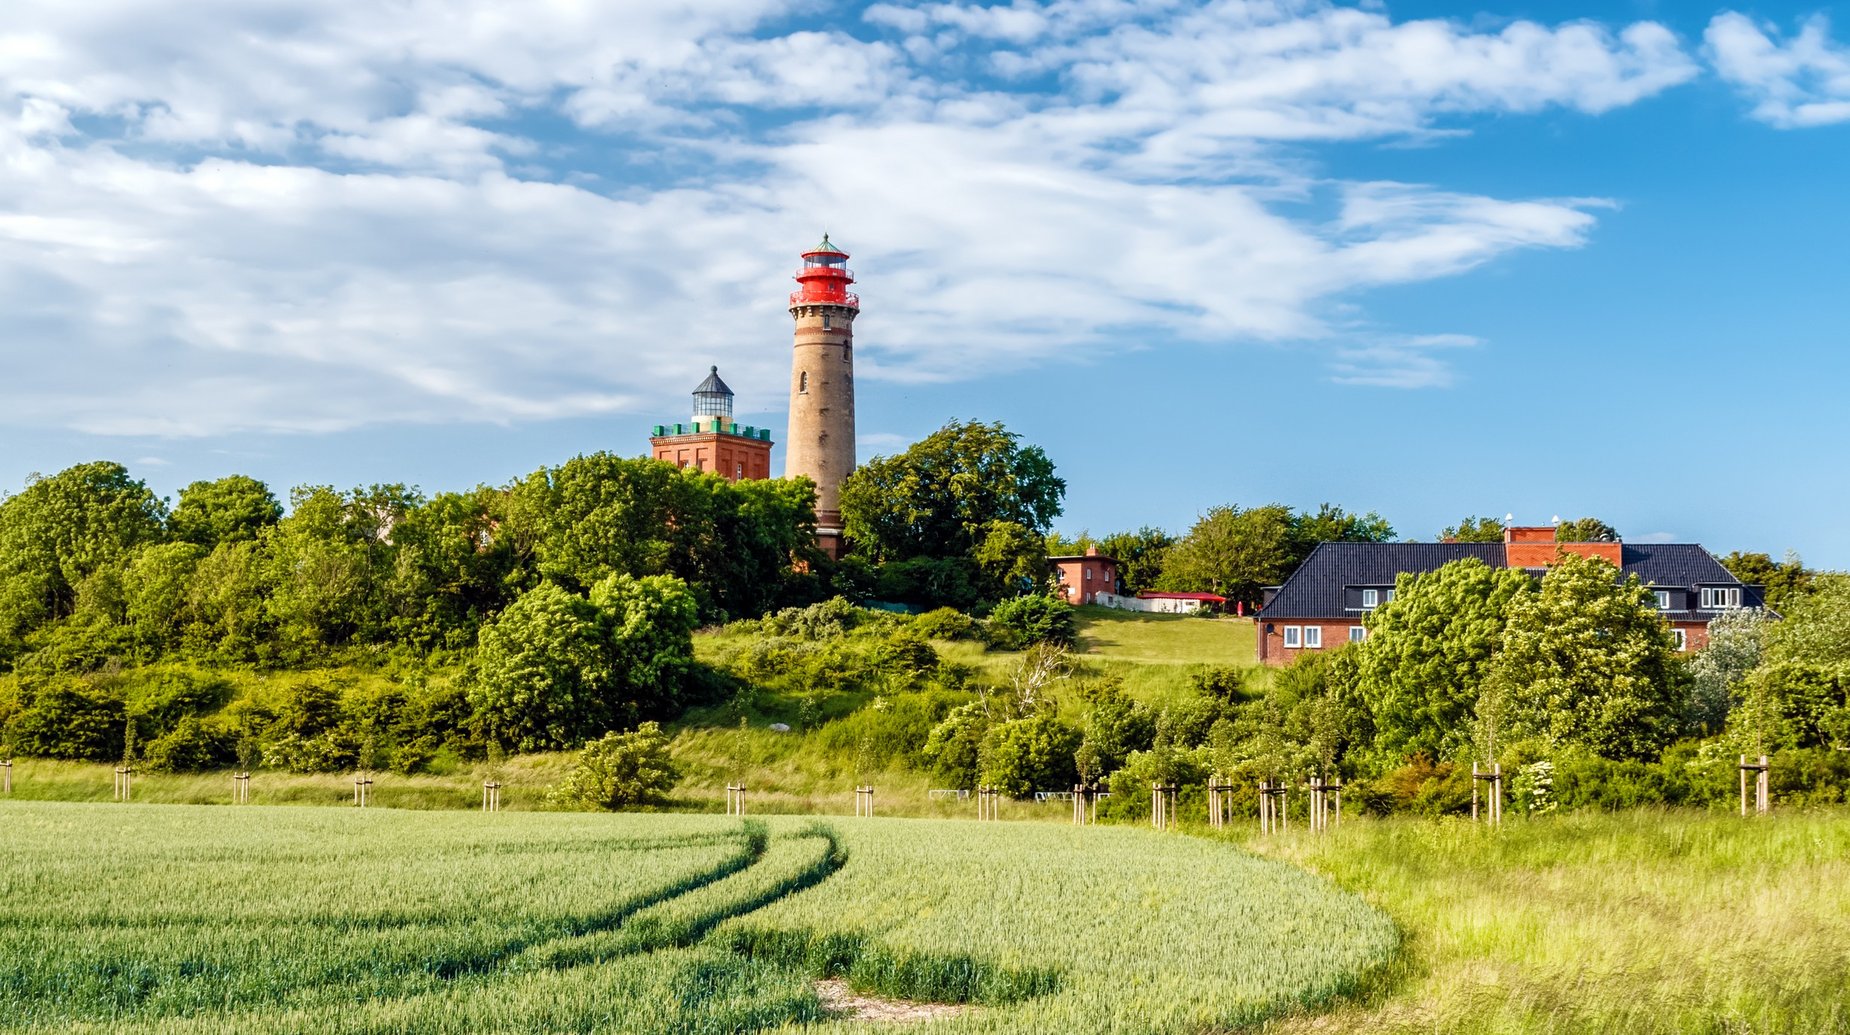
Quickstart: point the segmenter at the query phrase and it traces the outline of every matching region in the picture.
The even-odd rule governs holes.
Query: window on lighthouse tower
[[[822,329],[827,330],[832,329],[832,315],[826,313],[821,316],[821,323]]]
[[[807,372],[805,371],[800,373],[799,378],[799,385],[798,389],[800,393],[806,393],[808,389],[809,378]]]

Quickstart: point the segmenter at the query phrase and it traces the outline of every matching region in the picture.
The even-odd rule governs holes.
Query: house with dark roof
[[[1745,585],[1699,544],[1557,543],[1553,526],[1507,528],[1504,543],[1320,543],[1284,584],[1267,590],[1255,617],[1258,661],[1272,665],[1288,665],[1305,651],[1323,650],[1366,638],[1365,615],[1394,597],[1397,578],[1403,574],[1425,574],[1454,561],[1473,557],[1492,567],[1518,567],[1539,577],[1562,554],[1598,557],[1612,564],[1624,575],[1636,575],[1651,591],[1681,650],[1696,650],[1706,645],[1709,622],[1727,610],[1764,607],[1761,587]]]

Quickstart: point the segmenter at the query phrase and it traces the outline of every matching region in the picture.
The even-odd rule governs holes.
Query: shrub
[[[874,612],[858,607],[841,597],[834,598],[804,607],[787,608],[765,617],[761,623],[764,631],[772,635],[785,636],[811,641],[841,638],[878,615]]]
[[[1201,696],[1229,704],[1239,703],[1247,698],[1244,686],[1244,674],[1241,669],[1233,667],[1212,667],[1192,674],[1189,679],[1193,688]]]
[[[949,607],[941,607],[918,616],[912,622],[911,629],[918,635],[928,639],[951,640],[973,640],[982,638],[982,628],[978,621],[959,611]]]
[[[117,694],[72,677],[54,677],[27,689],[26,706],[12,719],[7,732],[11,744],[23,754],[74,760],[105,761],[120,759],[124,753],[127,718],[126,705]]]
[[[150,770],[169,772],[194,772],[222,768],[236,760],[236,744],[232,731],[223,725],[192,715],[184,715],[165,733],[149,743],[144,754],[144,761]]]
[[[549,807],[580,810],[616,810],[633,805],[658,802],[681,778],[669,754],[667,736],[656,722],[645,722],[632,732],[608,733],[583,748],[572,771],[547,794]]]
[[[1009,649],[1020,649],[1034,644],[1045,643],[1069,647],[1075,643],[1077,630],[1076,613],[1071,606],[1047,596],[1029,595],[1006,600],[996,606],[988,621],[992,639],[999,646]]]

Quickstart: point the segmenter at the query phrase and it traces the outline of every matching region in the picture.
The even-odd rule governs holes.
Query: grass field
[[[473,815],[373,810],[92,805],[0,802],[0,932],[0,1012],[10,1030],[128,1032],[746,1032],[825,1021],[812,979],[837,972],[864,990],[982,1004],[979,1010],[933,1026],[955,1031],[1171,1032],[1238,1023],[1341,993],[1390,957],[1398,937],[1380,912],[1298,869],[1198,839],[1121,829],[1074,830],[1053,825],[881,820],[739,820],[694,816]]]
[[[1495,832],[1465,822],[1409,820],[1346,824],[1337,836],[1292,838],[1255,847],[1329,876],[1387,910],[1409,934],[1404,955],[1358,1003],[1327,1014],[1272,1023],[1267,1030],[1286,1032],[1418,1033],[1785,1033],[1850,1031],[1850,818],[1842,812],[1778,813],[1765,820],[1743,820],[1733,815],[1642,811],[1616,814],[1587,813],[1514,822]]]

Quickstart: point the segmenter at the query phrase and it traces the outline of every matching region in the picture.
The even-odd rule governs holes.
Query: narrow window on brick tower
[[[808,375],[806,371],[799,374],[799,382],[798,391],[801,393],[806,393],[808,388]]]
[[[827,330],[832,330],[832,315],[826,313],[821,316],[822,324],[822,329]]]

